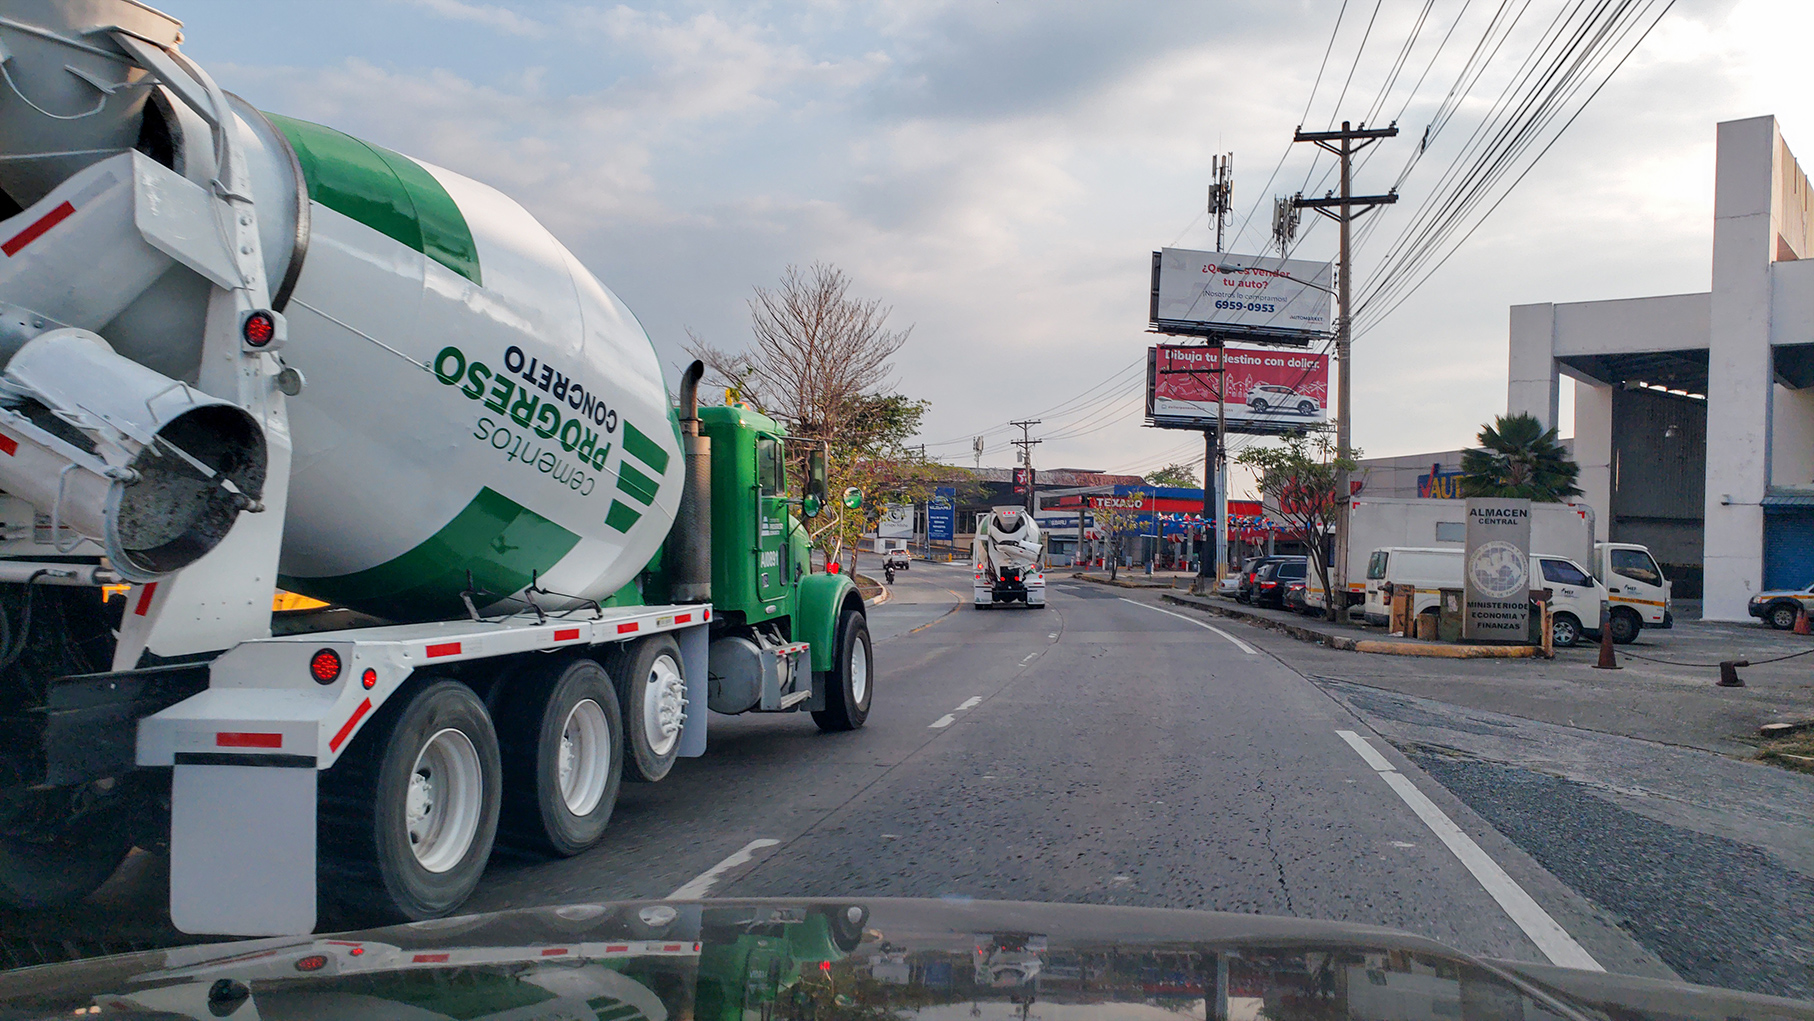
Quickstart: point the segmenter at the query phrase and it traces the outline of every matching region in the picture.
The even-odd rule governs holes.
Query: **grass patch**
[[[1814,731],[1803,731],[1798,733],[1765,741],[1758,756],[1761,760],[1792,770],[1814,774]]]

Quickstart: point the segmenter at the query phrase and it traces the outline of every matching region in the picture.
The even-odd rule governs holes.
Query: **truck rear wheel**
[[[822,731],[831,732],[856,730],[866,722],[873,696],[873,674],[870,637],[864,614],[851,608],[841,618],[838,632],[837,653],[832,670],[823,676],[822,681],[826,688],[826,709],[812,713],[815,722]]]
[[[44,821],[15,829],[11,824],[6,835],[0,837],[0,904],[23,909],[55,908],[76,904],[107,881],[133,848],[123,806],[78,815],[70,788],[47,791],[20,791],[16,796],[31,804],[14,804],[6,815],[28,814]]]
[[[1611,611],[1609,626],[1613,642],[1621,645],[1635,642],[1642,627],[1641,619],[1635,611],[1622,607]]]
[[[620,691],[624,738],[623,777],[634,782],[657,782],[669,773],[678,755],[679,742],[686,716],[685,686],[678,643],[668,635],[655,635],[632,644],[620,652],[613,672]]]
[[[618,695],[607,672],[592,659],[548,660],[540,658],[523,677],[516,678],[507,708],[498,718],[504,780],[503,825],[511,836],[563,857],[573,856],[596,844],[605,831],[617,800],[622,776],[623,738]]]
[[[320,838],[324,892],[365,924],[435,919],[455,911],[475,889],[488,860],[497,831],[501,788],[501,765],[496,734],[484,705],[470,688],[453,680],[432,681],[408,698],[388,703],[345,757],[323,776]]]

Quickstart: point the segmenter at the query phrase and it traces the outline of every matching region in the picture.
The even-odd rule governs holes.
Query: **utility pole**
[[[1349,526],[1351,495],[1346,463],[1351,457],[1350,355],[1351,333],[1351,281],[1350,222],[1374,208],[1397,202],[1396,192],[1370,196],[1351,195],[1351,156],[1382,138],[1395,137],[1398,133],[1395,123],[1384,129],[1354,128],[1345,120],[1339,131],[1306,132],[1299,128],[1293,141],[1313,143],[1340,159],[1340,196],[1328,195],[1320,199],[1304,199],[1301,194],[1293,198],[1294,209],[1310,208],[1338,222],[1340,234],[1339,250],[1338,307],[1335,342],[1338,365],[1337,451],[1336,492],[1337,497],[1335,547],[1331,568],[1330,610],[1338,623],[1346,623]],[[1305,537],[1320,546],[1320,537]]]
[[[1232,184],[1232,153],[1212,158],[1214,181],[1208,188],[1207,213],[1214,219],[1216,234],[1216,252],[1223,251],[1225,225],[1231,212]]]
[[[1031,448],[1043,441],[1030,438],[1029,431],[1032,426],[1041,424],[1041,420],[1023,420],[1010,422],[1011,426],[1021,428],[1023,432],[1022,440],[1009,442],[1021,448],[1021,462],[1026,471],[1026,508],[1030,515],[1035,511],[1034,475],[1031,460]]]
[[[980,460],[985,448],[985,444],[984,437],[980,435],[973,438],[973,451],[974,467],[980,471]]]

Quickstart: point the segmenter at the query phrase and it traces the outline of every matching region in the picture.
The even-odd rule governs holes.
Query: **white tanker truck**
[[[0,8],[0,619],[0,902],[46,908],[79,900],[108,877],[132,846],[169,847],[171,919],[186,932],[249,935],[310,932],[321,898],[375,921],[423,919],[455,911],[475,887],[497,836],[571,856],[600,839],[624,778],[652,782],[705,748],[707,712],[807,712],[828,731],[861,727],[871,702],[870,647],[862,603],[848,577],[812,571],[805,518],[825,500],[822,453],[811,453],[804,497],[789,499],[783,428],[746,407],[696,408],[697,363],[684,375],[675,409],[650,342],[632,313],[518,204],[474,180],[313,124],[261,113],[223,90],[179,50],[181,23],[131,0],[10,0]],[[330,602],[327,610],[273,616],[277,587]]]
[[[1045,608],[1044,538],[1032,515],[1017,507],[998,507],[978,516],[973,541],[973,603],[979,609],[1017,602],[1031,608]]]

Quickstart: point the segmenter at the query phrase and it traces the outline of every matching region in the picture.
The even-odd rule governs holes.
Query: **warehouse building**
[[[1566,376],[1575,388],[1574,449],[1586,501],[1596,507],[1600,539],[1645,543],[1666,563],[1699,569],[1706,619],[1747,620],[1747,600],[1763,588],[1802,587],[1814,582],[1814,195],[1772,116],[1720,123],[1718,127],[1711,290],[1707,292],[1587,302],[1519,305],[1511,308],[1508,408],[1556,425],[1561,381]]]

